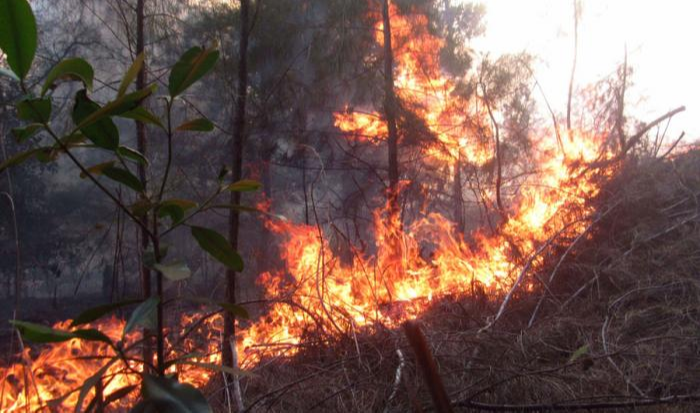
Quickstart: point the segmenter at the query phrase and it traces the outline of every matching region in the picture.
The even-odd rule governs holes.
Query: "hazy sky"
[[[674,119],[669,130],[675,136],[685,131],[690,141],[700,138],[700,24],[696,21],[700,15],[700,2],[691,0],[581,0],[582,15],[579,24],[579,44],[577,82],[580,87],[613,72],[624,59],[625,44],[628,51],[628,63],[636,70],[632,79],[634,83],[628,98],[631,114],[643,120],[649,121],[675,107],[686,104],[687,111]],[[540,58],[536,68],[536,75],[556,111],[564,113],[573,49],[573,0],[480,0],[486,7],[486,35],[473,44],[478,51],[488,51],[493,55],[526,50]]]

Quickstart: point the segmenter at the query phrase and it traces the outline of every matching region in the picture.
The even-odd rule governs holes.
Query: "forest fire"
[[[312,334],[333,337],[376,327],[395,328],[403,322],[421,315],[432,303],[447,297],[467,296],[477,288],[495,297],[510,287],[529,259],[540,264],[539,247],[553,239],[569,240],[584,232],[593,209],[587,202],[599,193],[601,176],[609,176],[613,171],[589,169],[588,164],[613,156],[603,150],[602,138],[577,131],[559,141],[553,132],[533,140],[536,171],[521,180],[518,191],[497,229],[476,231],[468,242],[449,218],[429,210],[413,222],[399,222],[399,218],[390,219],[385,206],[374,211],[374,252],[361,251],[350,244],[352,259],[340,259],[330,245],[323,228],[268,218],[265,225],[280,238],[284,269],[259,275],[258,281],[271,305],[259,319],[237,333],[243,368],[252,368],[265,357],[297,354],[305,336]],[[396,39],[396,94],[423,122],[436,139],[421,149],[431,160],[454,168],[459,161],[479,166],[493,160],[493,139],[479,139],[490,126],[487,110],[480,98],[465,99],[453,93],[457,84],[441,73],[437,53],[443,41],[429,33],[425,15],[403,16],[392,6],[392,22]],[[78,404],[80,387],[116,353],[106,345],[73,340],[46,347],[34,357],[26,348],[21,357],[23,361],[0,369],[2,384],[1,412],[10,412],[41,409],[49,405],[68,409]],[[192,363],[169,368],[182,381],[203,387],[214,374],[202,366],[221,363],[219,348],[222,317],[214,316],[197,328],[202,336],[169,343],[167,347],[181,354],[203,351],[204,355],[193,358]],[[335,125],[350,137],[382,145],[387,129],[380,113],[345,112],[335,114]],[[138,361],[126,366],[117,360],[109,365],[101,391],[106,398],[120,389],[138,384],[137,372],[144,368]],[[112,318],[94,326],[118,342],[125,322]],[[401,240],[401,256],[383,247],[389,238]],[[182,332],[196,323],[197,317],[190,315],[181,317]],[[125,341],[125,348],[141,339],[136,333]],[[377,44],[382,44],[381,23],[377,23]],[[120,403],[133,404],[137,390]],[[60,322],[54,327],[65,330],[70,322]],[[97,357],[79,358],[77,354],[89,354]]]

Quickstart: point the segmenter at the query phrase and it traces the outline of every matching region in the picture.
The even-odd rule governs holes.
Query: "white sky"
[[[675,117],[669,129],[669,140],[677,137],[682,130],[686,132],[686,141],[700,139],[700,25],[697,20],[700,16],[700,2],[692,0],[581,0],[581,17],[579,21],[579,49],[576,81],[578,86],[589,84],[612,72],[623,61],[625,45],[628,51],[628,63],[635,70],[632,79],[634,85],[627,98],[631,115],[648,122],[680,105],[686,105],[687,111]],[[555,111],[564,113],[573,51],[573,0],[480,0],[486,7],[486,35],[472,43],[477,51],[490,52],[492,56],[501,54],[528,51],[540,59],[536,67],[536,75]]]

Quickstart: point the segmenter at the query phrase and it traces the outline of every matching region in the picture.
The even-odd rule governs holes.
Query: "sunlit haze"
[[[678,0],[661,1],[639,0],[583,0],[580,4],[578,63],[575,82],[578,88],[611,74],[624,58],[625,45],[628,52],[628,63],[634,70],[627,101],[629,114],[640,120],[648,121],[680,105],[686,105],[687,111],[673,119],[669,132],[673,137],[685,130],[688,140],[696,140],[700,135],[696,120],[700,114],[700,78],[697,73],[700,66],[700,56],[692,45],[700,38],[700,27],[697,23],[700,8],[697,2]],[[480,53],[489,53],[494,56],[504,53],[529,52],[537,57],[536,76],[554,109],[560,113],[564,112],[572,61],[574,39],[573,2],[564,0],[481,0],[486,7],[486,34],[474,42],[473,47]]]

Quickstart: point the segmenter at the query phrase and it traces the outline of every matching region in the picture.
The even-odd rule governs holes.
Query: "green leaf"
[[[569,364],[573,363],[580,358],[588,353],[589,349],[589,345],[587,344],[582,346],[575,351],[570,358],[568,362]]]
[[[41,95],[44,96],[48,89],[53,87],[56,81],[65,79],[82,82],[86,89],[91,90],[93,86],[94,72],[93,68],[88,62],[81,58],[68,58],[70,59],[65,59],[58,63],[48,74],[41,91]]]
[[[106,343],[112,345],[111,340],[105,335],[97,330],[91,329],[68,331],[54,329],[43,325],[27,322],[15,320],[11,320],[10,323],[17,328],[25,339],[37,343],[46,343],[63,342],[68,340],[77,338],[89,341],[97,341]]]
[[[152,403],[159,412],[178,413],[212,413],[212,410],[204,396],[194,387],[188,384],[180,383],[175,379],[164,377],[158,377],[144,374],[142,388],[142,392],[144,401]]]
[[[75,338],[75,335],[70,332],[61,330],[57,330],[43,325],[27,322],[15,320],[11,320],[10,323],[19,330],[23,338],[29,341],[37,343],[48,343],[63,342]]]
[[[126,92],[130,84],[135,80],[143,66],[145,58],[144,51],[135,58],[132,64],[125,74],[120,84],[118,91],[118,96],[123,96]]]
[[[155,205],[149,201],[151,200],[145,199],[139,199],[130,206],[130,209],[135,216],[141,217],[145,216]]]
[[[230,184],[226,187],[226,190],[234,192],[249,192],[256,191],[260,189],[262,185],[258,182],[253,180],[249,180],[241,180],[237,182]]]
[[[80,121],[76,128],[81,130],[105,117],[118,116],[126,112],[131,111],[137,107],[141,101],[150,95],[155,91],[156,87],[157,86],[153,85],[144,89],[133,92],[117,98],[113,101],[109,102],[102,107]]]
[[[79,330],[76,330],[72,332],[76,338],[79,338],[88,341],[97,341],[105,343],[111,346],[113,346],[111,339],[103,333],[98,330],[94,329],[83,329]]]
[[[35,156],[47,148],[34,148],[17,154],[6,160],[0,164],[0,173],[2,173],[5,169],[16,166]]]
[[[21,101],[17,104],[18,117],[22,120],[40,123],[48,123],[52,112],[52,107],[50,99],[46,98],[41,99],[37,98],[35,99],[29,99]]]
[[[142,300],[136,299],[93,307],[82,312],[71,322],[71,327],[74,327],[93,322],[110,313],[117,309],[133,304],[142,302]]]
[[[33,61],[37,46],[37,28],[35,19],[29,3],[25,0],[2,0],[0,3],[0,48],[6,55],[7,61],[10,67],[17,76],[24,79],[29,71]]]
[[[108,117],[102,117],[94,122],[80,128],[84,135],[98,147],[109,150],[116,150],[119,145],[119,131],[113,121]],[[79,124],[102,109],[98,104],[94,102],[88,97],[85,89],[78,91],[75,97],[75,103],[73,108],[72,117],[74,124]]]
[[[173,225],[180,222],[184,219],[186,211],[197,206],[195,202],[187,200],[181,199],[171,199],[162,202],[158,209],[158,213],[159,217],[169,216],[171,220]]]
[[[155,325],[155,321],[156,311],[159,301],[158,297],[150,297],[150,298],[142,302],[139,306],[135,308],[125,326],[123,333],[123,337],[135,328],[139,326],[143,326],[149,328],[153,328]]]
[[[179,262],[181,263],[165,264],[154,264],[153,267],[155,270],[159,271],[168,279],[172,281],[179,281],[187,279],[191,276],[191,272],[189,268],[185,262]]]
[[[176,128],[177,131],[192,131],[209,132],[214,129],[214,124],[206,118],[200,118],[191,120],[184,123]]]
[[[18,81],[20,81],[19,77],[13,72],[12,71],[5,68],[0,67],[0,76],[4,76],[8,77],[13,80]]]
[[[183,54],[179,60],[174,66],[170,73],[168,86],[171,98],[174,98],[183,92],[190,86],[209,72],[213,68],[219,57],[219,52],[213,48],[205,49],[198,47],[193,47]]]
[[[119,118],[120,117],[131,119],[142,122],[142,123],[155,125],[164,130],[166,129],[162,123],[159,118],[142,106],[135,107],[135,109],[119,114]]]
[[[12,134],[14,135],[18,143],[22,143],[36,134],[43,126],[42,124],[38,123],[33,123],[23,127],[18,127],[11,129]]]
[[[115,161],[106,161],[108,162],[101,163],[85,169],[94,176],[98,176],[103,174],[104,169],[111,167],[114,165]],[[80,178],[83,179],[87,178],[87,174],[83,172],[80,173]]]
[[[214,258],[229,268],[239,272],[243,271],[244,267],[243,261],[239,254],[234,250],[226,238],[217,232],[207,228],[192,226],[191,232],[201,248],[208,253]]]
[[[107,167],[102,170],[103,175],[132,189],[138,192],[144,192],[144,187],[140,180],[137,177],[127,170],[116,167]]]
[[[149,165],[147,158],[142,154],[136,150],[125,146],[120,146],[116,152],[121,156],[142,165],[147,166]]]

